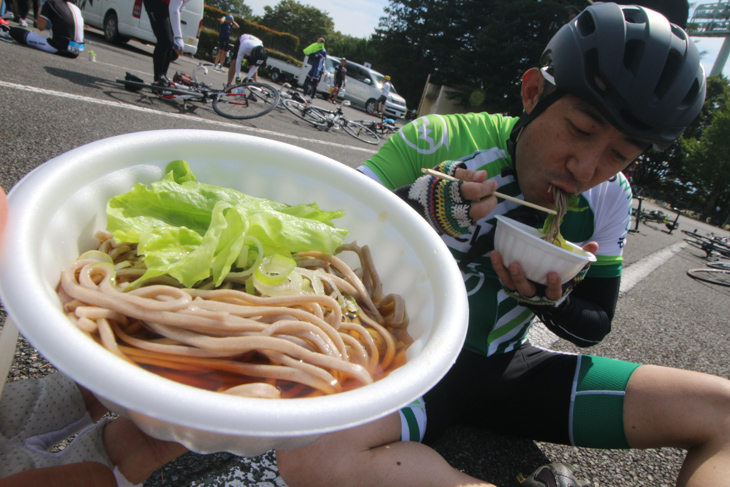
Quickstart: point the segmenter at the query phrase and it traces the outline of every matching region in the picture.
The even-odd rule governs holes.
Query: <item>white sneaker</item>
[[[17,22],[23,27],[28,27],[28,24],[26,20],[22,18]]]

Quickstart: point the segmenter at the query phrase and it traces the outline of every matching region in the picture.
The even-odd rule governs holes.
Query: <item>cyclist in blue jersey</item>
[[[698,115],[704,103],[706,84],[697,49],[688,35],[657,12],[642,7],[596,2],[560,29],[547,45],[541,58],[542,68],[530,68],[523,76],[521,90],[524,112],[519,118],[481,113],[424,116],[405,126],[358,170],[392,190],[419,212],[441,236],[461,267],[470,307],[467,340],[455,364],[441,381],[419,401],[369,424],[330,434],[299,450],[277,450],[279,470],[288,486],[483,486],[492,485],[454,469],[429,446],[454,424],[554,443],[604,449],[678,447],[688,451],[676,483],[682,486],[721,486],[730,476],[730,380],[701,373],[543,349],[531,344],[527,335],[536,316],[555,334],[583,348],[597,344],[609,333],[618,298],[623,249],[630,220],[631,190],[621,171],[648,149],[666,150]],[[506,267],[493,247],[495,216],[508,215],[535,227],[541,226],[541,216],[493,195],[498,191],[544,206],[554,207],[553,187],[578,197],[580,212],[569,212],[561,224],[561,234],[598,257],[580,281],[561,285],[559,275],[548,272],[546,287],[527,280],[518,263]],[[578,481],[559,464],[542,467],[523,486],[579,486]],[[453,182],[422,175],[421,168],[435,168],[462,180]]]
[[[235,21],[233,15],[229,14],[220,19],[218,51],[216,55],[214,69],[219,71],[223,71],[222,65],[225,63],[227,55],[230,50],[230,45],[229,45],[232,28],[239,28],[240,26]]]

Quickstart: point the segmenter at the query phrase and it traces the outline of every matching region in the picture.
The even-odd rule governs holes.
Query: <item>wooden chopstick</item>
[[[495,191],[493,194],[497,197],[536,209],[550,214],[557,215],[557,211],[555,210],[546,208],[529,202]],[[422,168],[421,171],[426,174],[443,179],[456,182],[457,181],[462,181],[452,176],[434,170],[429,168]]]

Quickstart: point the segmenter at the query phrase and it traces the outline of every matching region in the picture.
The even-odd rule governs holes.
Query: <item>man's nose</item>
[[[603,151],[599,148],[594,146],[589,149],[576,154],[569,159],[567,167],[575,180],[584,183],[590,182],[593,178],[599,165],[601,159],[601,155]]]

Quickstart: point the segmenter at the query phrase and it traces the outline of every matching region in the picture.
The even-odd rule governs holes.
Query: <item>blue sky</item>
[[[389,4],[389,0],[308,0],[300,0],[301,3],[313,5],[319,9],[328,12],[335,22],[335,29],[345,34],[363,38],[369,37],[377,26],[380,17],[384,15],[383,8]],[[702,62],[708,75],[714,64],[723,42],[723,38],[695,38],[699,52],[706,51]],[[245,0],[246,4],[250,6],[255,14],[263,15],[265,5],[275,6],[280,0]],[[730,78],[730,61],[727,61],[722,74]],[[712,3],[708,0],[697,1],[697,4]]]

